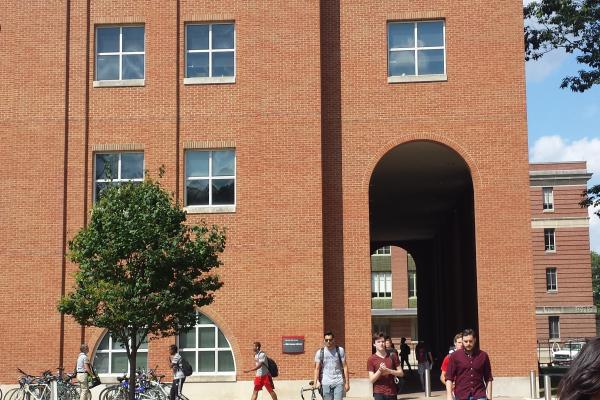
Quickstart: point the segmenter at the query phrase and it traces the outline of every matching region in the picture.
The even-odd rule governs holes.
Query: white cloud
[[[530,160],[533,162],[547,162],[570,161],[587,161],[587,167],[588,171],[594,173],[596,179],[600,177],[600,138],[584,138],[572,141],[566,140],[557,134],[550,136],[544,136],[537,139],[530,151]]]
[[[546,54],[540,59],[536,60],[531,60],[526,62],[526,79],[530,82],[542,82],[549,76],[556,71],[561,68],[564,62],[568,59],[569,55],[560,49],[556,49]]]

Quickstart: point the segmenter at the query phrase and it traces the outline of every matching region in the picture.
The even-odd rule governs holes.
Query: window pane
[[[111,362],[111,373],[115,374],[126,373],[128,369],[128,361],[126,352],[121,352],[117,353],[113,352]]]
[[[188,361],[192,367],[195,372],[196,370],[196,352],[194,351],[188,351],[186,352],[181,352],[182,357],[186,359],[186,361]]]
[[[143,153],[122,153],[121,158],[121,179],[138,179],[143,178],[143,161],[144,157]]]
[[[119,52],[119,33],[120,29],[117,27],[107,27],[103,28],[97,28],[97,53],[114,52]]]
[[[415,47],[414,32],[414,23],[392,23],[388,25],[388,48],[404,48]]]
[[[418,50],[418,75],[439,74],[444,74],[444,50]]]
[[[235,371],[234,367],[233,356],[231,351],[219,351],[218,354],[218,371],[220,372],[224,372]]]
[[[209,25],[186,25],[186,30],[187,50],[207,50],[209,43]]]
[[[126,350],[126,348],[125,344],[118,341],[117,339],[113,338],[112,345],[112,350]]]
[[[212,72],[212,76],[216,77],[227,76],[234,76],[234,52],[220,52],[212,54],[213,58]]]
[[[215,348],[215,327],[205,327],[203,328],[198,328],[198,348]]]
[[[113,186],[109,183],[96,183],[95,188],[95,200],[98,201],[102,196],[102,194],[108,187]]]
[[[96,179],[114,179],[118,178],[118,153],[110,153],[108,154],[96,154],[96,163],[95,167],[96,169],[95,173]],[[105,335],[106,338],[110,335]]]
[[[98,348],[98,350],[109,350],[109,340],[110,336],[109,334],[105,334]]]
[[[203,314],[200,313],[198,316],[198,324],[213,324],[213,322],[207,317]]]
[[[230,347],[226,339],[226,338],[220,329],[218,331],[218,347],[221,348],[230,348]]]
[[[97,55],[96,74],[96,80],[119,80],[119,56]]]
[[[136,368],[141,369],[147,369],[148,367],[148,362],[147,357],[148,359],[148,353],[146,352],[138,352],[136,355]]]
[[[107,353],[99,353],[97,352],[94,358],[93,363],[94,368],[97,373],[109,373],[108,365],[109,359],[109,354]]]
[[[396,76],[415,75],[415,56],[414,51],[396,51],[392,52],[389,52],[389,76]]]
[[[213,24],[212,27],[212,49],[234,49],[234,24]]]
[[[421,22],[417,23],[417,41],[418,47],[427,47],[442,46],[444,45],[443,36],[443,21],[434,21],[432,22]]]
[[[123,55],[123,74],[122,79],[144,79],[144,55]]]
[[[235,175],[235,151],[213,151],[213,165],[212,176],[231,176]]]
[[[214,179],[212,182],[213,186],[212,199],[212,204],[215,205],[234,204],[235,200],[235,180],[231,179]]]
[[[148,347],[148,340],[146,336],[146,339],[142,342],[141,343],[139,349],[147,349]],[[141,335],[138,335],[138,341],[141,337]]]
[[[186,191],[187,197],[187,205],[209,205],[209,180],[191,180],[187,182]]]
[[[186,178],[191,177],[209,177],[209,165],[210,151],[186,151]]]
[[[215,372],[215,351],[207,352],[202,352],[198,352],[199,361],[198,366],[199,372]]]
[[[186,77],[209,77],[209,53],[188,53],[186,60]]]
[[[122,52],[144,52],[144,27],[123,27],[122,29],[123,39],[122,43],[123,47]]]
[[[195,348],[196,346],[196,332],[195,328],[188,330],[180,333],[179,338],[179,347],[182,348]]]

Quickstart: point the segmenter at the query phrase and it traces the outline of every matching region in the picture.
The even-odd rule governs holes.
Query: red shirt
[[[381,394],[389,396],[398,394],[394,378],[396,377],[391,374],[387,375],[381,375],[378,380],[373,383],[373,393]],[[375,373],[377,372],[381,363],[384,362],[386,367],[392,370],[396,370],[399,366],[399,361],[397,357],[386,354],[384,359],[375,353],[369,357],[367,364],[367,370]]]
[[[447,355],[446,355],[441,365],[441,370],[442,372],[446,372],[448,367],[450,356],[450,354],[449,354]]]
[[[457,399],[463,400],[471,396],[475,398],[486,398],[486,383],[493,380],[490,361],[487,353],[479,350],[474,350],[470,356],[462,349],[450,354],[446,377],[447,380],[454,382],[454,393]]]

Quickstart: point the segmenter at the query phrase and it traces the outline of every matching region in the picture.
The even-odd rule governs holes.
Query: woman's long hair
[[[569,370],[561,380],[558,389],[558,397],[562,400],[588,400],[594,395],[600,393],[600,337],[596,337],[584,345],[581,351],[574,359]]]

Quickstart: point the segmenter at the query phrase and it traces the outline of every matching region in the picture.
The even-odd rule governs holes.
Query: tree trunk
[[[129,375],[129,387],[128,400],[135,400],[136,380],[136,361],[137,349],[135,345],[135,337],[132,341],[132,345],[131,350],[129,355],[128,353],[129,359],[130,368]]]

